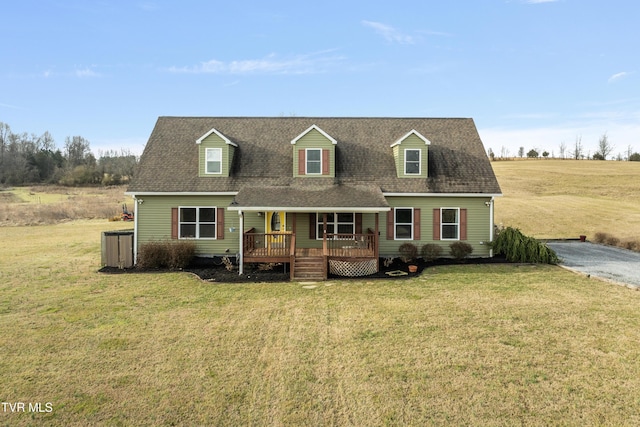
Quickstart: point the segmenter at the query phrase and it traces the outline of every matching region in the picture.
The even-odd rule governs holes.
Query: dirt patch
[[[266,264],[245,264],[244,273],[240,276],[236,265],[233,270],[228,270],[219,257],[212,258],[196,258],[189,267],[179,271],[192,272],[203,280],[211,282],[230,283],[286,282],[290,281],[289,272],[289,265],[281,263],[270,265],[271,269],[265,269]],[[334,280],[345,279],[395,279],[400,280],[412,278],[420,275],[425,269],[436,266],[449,265],[503,263],[507,261],[502,257],[492,258],[470,258],[461,261],[443,258],[429,262],[419,259],[410,263],[406,263],[397,258],[390,262],[385,262],[385,259],[380,259],[380,271],[374,274],[360,277],[343,277],[329,274],[329,278]],[[120,269],[113,267],[104,267],[98,271],[105,273],[116,274],[139,273],[157,273],[168,272],[171,270],[145,269],[138,268]],[[409,272],[409,264],[417,266],[417,272]]]

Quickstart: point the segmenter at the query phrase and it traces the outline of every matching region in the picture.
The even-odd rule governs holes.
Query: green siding
[[[300,177],[305,175],[299,175],[298,171],[299,151],[310,148],[329,149],[329,175],[309,175],[310,178],[324,176],[335,177],[335,145],[321,133],[315,129],[312,129],[295,143],[293,146],[293,172],[295,177]]]
[[[387,240],[386,218],[387,212],[379,213],[380,251],[381,256],[398,256],[398,249],[401,244],[408,241],[414,243],[420,249],[422,245],[429,243],[435,243],[443,247],[443,256],[448,256],[449,246],[453,241],[449,240],[433,241],[433,209],[442,208],[456,208],[467,209],[467,242],[473,246],[473,256],[484,257],[490,256],[490,249],[488,243],[490,239],[490,208],[484,204],[492,199],[488,198],[416,197],[402,196],[404,197],[386,197],[391,207],[420,208],[420,220],[421,236],[420,240]],[[303,213],[297,213],[296,226],[296,241],[298,247],[311,247],[318,248],[322,247],[322,240],[309,240],[309,214]],[[368,229],[375,230],[375,213],[363,213],[362,218],[362,229],[365,234]],[[293,214],[289,213],[287,217],[287,229],[291,231]],[[261,231],[264,230],[264,219],[262,219]],[[245,218],[245,223],[249,222]]]
[[[213,206],[225,209],[224,225],[225,231],[224,239],[208,240],[196,240],[198,255],[221,255],[227,253],[234,254],[238,252],[241,233],[238,212],[226,210],[234,196],[142,196],[143,203],[137,206],[138,236],[138,246],[148,241],[171,240],[171,208],[182,206]],[[454,241],[433,241],[433,208],[467,208],[467,242],[473,246],[473,256],[485,257],[490,255],[490,208],[484,204],[492,199],[485,197],[474,198],[389,196],[387,200],[392,207],[420,208],[420,219],[421,237],[419,241],[412,241],[418,248],[427,243],[435,243],[443,247],[443,257],[449,254],[449,245]],[[292,232],[295,218],[296,226],[296,241],[298,247],[317,248],[322,247],[322,241],[309,238],[310,219],[308,213],[287,213],[286,230]],[[387,240],[386,219],[386,211],[379,214],[380,256],[398,256],[398,247],[409,240]],[[244,230],[254,228],[257,233],[265,233],[265,213],[244,212]],[[375,213],[363,213],[362,218],[362,230],[366,233],[368,229],[375,230]],[[231,227],[236,231],[228,231]]]
[[[195,240],[197,247],[197,254],[202,255],[209,255],[229,253],[233,255],[239,251],[239,217],[237,212],[225,210],[233,200],[233,196],[141,196],[143,203],[137,205],[137,241],[138,247],[145,242],[163,240],[171,240],[171,209],[180,206],[207,206],[225,208],[224,223],[225,232],[224,239],[206,240]],[[235,231],[229,231],[229,228],[235,228]]]
[[[386,240],[386,213],[380,213],[380,255],[397,255],[399,246],[406,241],[415,243],[419,248],[426,243],[435,243],[443,247],[443,256],[447,256],[449,252],[449,245],[454,241],[433,241],[433,209],[440,208],[458,208],[467,209],[467,241],[473,248],[473,256],[487,257],[491,253],[488,243],[490,239],[490,208],[484,204],[492,199],[488,197],[469,198],[443,197],[410,197],[406,196],[396,197],[388,196],[387,200],[391,207],[420,208],[420,221],[421,237],[420,241],[402,240]]]
[[[396,166],[397,176],[400,178],[426,178],[428,175],[428,147],[423,140],[414,134],[411,134],[399,144],[393,147],[393,154]],[[404,162],[405,158],[404,154],[406,149],[417,149],[421,150],[421,156],[420,175],[405,175]]]
[[[205,138],[199,145],[199,170],[198,172],[200,177],[228,177],[230,172],[234,154],[235,152],[235,147],[226,143],[225,141],[216,134],[214,133]],[[206,174],[206,148],[222,148],[222,174]]]

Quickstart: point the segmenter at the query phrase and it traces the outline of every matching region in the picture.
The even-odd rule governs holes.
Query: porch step
[[[316,280],[324,280],[324,273],[323,269],[324,257],[320,256],[298,256],[295,258],[294,275],[294,279],[303,279],[307,280],[311,279]]]

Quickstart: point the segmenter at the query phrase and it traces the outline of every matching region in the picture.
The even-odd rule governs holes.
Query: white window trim
[[[178,239],[183,240],[217,240],[218,213],[216,206],[178,206]],[[193,224],[193,222],[182,222],[180,218],[181,218],[181,209],[196,209],[196,219],[195,223],[196,229],[196,237],[182,237],[181,232],[181,224]],[[201,223],[199,219],[200,213],[201,208],[213,209],[215,213],[215,222],[205,222],[202,224],[212,224],[214,227],[214,237],[199,237]]]
[[[422,174],[422,150],[418,148],[406,148],[404,151],[404,174],[410,176],[418,176]],[[408,173],[407,170],[407,166],[408,162],[407,157],[407,152],[409,151],[418,151],[419,156],[418,157],[418,172],[416,173]],[[414,163],[414,161],[411,162]]]
[[[414,240],[414,227],[415,211],[413,207],[393,207],[394,233],[394,240]],[[396,219],[397,218],[396,213],[397,210],[411,210],[411,223],[398,223]],[[397,235],[397,225],[409,225],[411,229],[411,234],[410,238],[399,238]]]
[[[220,148],[206,148],[205,151],[205,174],[210,175],[220,175],[222,174],[223,166],[223,159],[222,161],[223,156],[222,149]],[[214,152],[214,151],[219,153],[220,161],[219,159],[220,165],[220,171],[218,172],[210,172],[208,169],[208,153],[210,152]]]
[[[320,148],[308,148],[306,149],[305,150],[305,175],[322,175],[323,167],[322,161],[323,162],[322,156],[323,150]],[[319,161],[320,169],[319,167],[319,172],[309,172],[308,169],[309,162],[308,159],[308,155],[309,151],[318,151],[320,152]]]
[[[334,221],[331,222],[327,221],[327,225],[332,224],[334,229],[334,232],[330,234],[355,234],[356,216],[356,212],[322,212],[320,213],[316,213],[316,240],[323,240],[323,235],[319,231],[319,227],[324,224],[323,217],[324,213],[330,214],[334,214]],[[348,213],[353,215],[353,222],[338,222],[338,214],[342,213]],[[353,232],[351,233],[338,233],[338,224],[351,224]]]
[[[461,228],[460,219],[460,207],[441,207],[440,210],[440,240],[449,241],[460,241],[460,226]],[[444,210],[457,210],[456,216],[457,222],[455,223],[444,223],[443,218]],[[450,225],[456,225],[456,238],[444,238],[444,225],[452,226]]]

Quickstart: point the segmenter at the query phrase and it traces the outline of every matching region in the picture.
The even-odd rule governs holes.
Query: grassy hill
[[[495,223],[520,228],[524,233],[539,238],[576,238],[580,235],[586,235],[590,240],[598,232],[608,233],[622,239],[640,239],[640,162],[586,161],[564,160],[528,160],[498,161],[492,163],[503,192],[503,197],[495,199]]]

